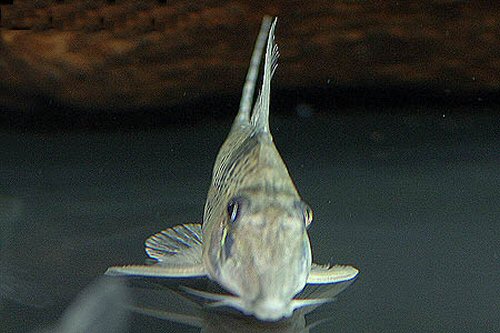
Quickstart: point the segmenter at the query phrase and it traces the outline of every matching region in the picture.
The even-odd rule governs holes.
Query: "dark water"
[[[361,270],[360,276],[354,284],[309,291],[317,295],[338,295],[335,302],[311,310],[298,312],[288,321],[268,326],[230,313],[220,313],[207,310],[178,293],[176,281],[139,280],[117,283],[98,280],[109,265],[144,262],[143,240],[150,234],[176,224],[200,221],[215,155],[229,128],[229,120],[196,125],[191,127],[133,131],[44,133],[3,131],[0,135],[0,216],[1,222],[0,265],[0,332],[28,332],[44,329],[60,332],[122,332],[182,332],[234,332],[298,332],[307,329],[314,332],[500,332],[500,173],[500,118],[497,111],[483,112],[429,110],[376,114],[356,111],[342,114],[312,113],[303,107],[295,117],[276,116],[271,120],[275,140],[303,197],[314,208],[315,218],[310,233],[315,261],[353,264]],[[187,285],[208,284],[203,281],[181,281]]]

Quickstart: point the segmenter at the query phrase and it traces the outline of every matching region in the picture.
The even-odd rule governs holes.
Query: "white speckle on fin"
[[[310,284],[324,284],[337,283],[350,280],[354,278],[358,275],[359,271],[355,268],[351,266],[343,265],[336,265],[332,266],[328,265],[324,265],[312,264],[311,271],[308,278],[307,283]]]
[[[148,238],[145,243],[145,249],[149,257],[158,261],[158,265],[202,265],[202,237],[201,224],[183,224],[167,229]]]

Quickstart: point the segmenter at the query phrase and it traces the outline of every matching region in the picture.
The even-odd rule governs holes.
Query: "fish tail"
[[[258,99],[251,116],[251,123],[255,130],[262,132],[269,133],[269,113],[270,91],[270,85],[271,79],[277,67],[279,54],[278,46],[275,42],[275,29],[277,21],[276,17],[272,24],[268,35],[265,59],[262,87]]]
[[[244,124],[249,125],[250,121],[250,112],[253,102],[253,98],[261,61],[264,48],[266,44],[267,35],[271,24],[271,17],[265,16],[262,21],[261,26],[254,48],[242,93],[242,97],[240,102],[239,111],[235,120],[235,125],[239,125]]]

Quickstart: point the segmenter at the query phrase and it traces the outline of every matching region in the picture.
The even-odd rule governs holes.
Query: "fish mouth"
[[[286,302],[278,299],[259,299],[253,304],[252,309],[253,309],[252,314],[258,319],[264,321],[277,321],[283,318],[290,317],[293,312],[293,308],[291,305],[290,300]]]
[[[290,317],[293,313],[293,311],[304,307],[312,306],[316,306],[333,301],[333,299],[327,298],[298,299],[286,300],[282,300],[275,298],[259,298],[252,302],[244,301],[244,299],[238,296],[223,294],[217,294],[184,287],[180,287],[186,292],[194,296],[196,296],[211,302],[206,305],[210,307],[221,307],[226,306],[234,308],[246,315],[252,315],[259,320],[272,322],[275,321]]]
[[[290,317],[291,317],[294,311],[303,307],[316,306],[333,301],[333,299],[326,298],[322,299],[318,298],[316,299],[294,299],[285,301],[277,299],[269,299],[257,300],[252,307],[252,314],[258,319],[264,321],[276,321]]]

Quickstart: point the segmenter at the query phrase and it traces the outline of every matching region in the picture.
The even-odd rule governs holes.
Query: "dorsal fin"
[[[241,124],[248,125],[250,124],[250,112],[253,102],[253,98],[263,52],[266,43],[268,30],[271,24],[271,19],[269,16],[265,16],[262,21],[259,33],[255,44],[243,89],[238,113],[233,126],[240,126]]]
[[[270,85],[271,79],[277,67],[279,54],[278,46],[275,42],[275,29],[277,21],[276,17],[271,26],[268,36],[265,59],[262,87],[251,117],[251,123],[254,129],[258,132],[262,132],[269,133],[269,113],[270,91]]]

